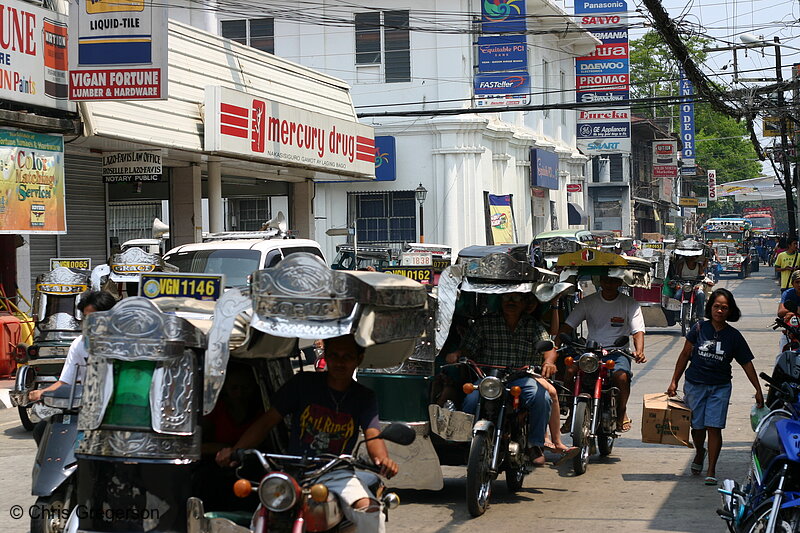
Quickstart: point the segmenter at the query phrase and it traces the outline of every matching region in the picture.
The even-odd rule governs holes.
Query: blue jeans
[[[705,315],[705,302],[706,298],[705,293],[702,288],[695,290],[695,295],[694,306],[695,314],[697,318],[702,319]],[[674,298],[678,300],[678,301],[682,301],[682,296],[683,290],[680,288],[676,290]]]
[[[507,388],[514,386],[520,386],[521,390],[520,400],[528,409],[528,419],[529,427],[528,438],[530,446],[543,446],[545,434],[550,415],[552,400],[546,390],[542,387],[532,377],[522,377],[508,383]],[[476,389],[464,399],[462,406],[464,412],[475,414],[479,403],[479,394],[476,383]]]

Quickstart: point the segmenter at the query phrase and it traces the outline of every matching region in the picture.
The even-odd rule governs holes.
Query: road
[[[400,490],[401,506],[391,514],[387,529],[389,533],[437,533],[481,530],[485,528],[500,532],[541,531],[551,533],[584,531],[709,533],[728,531],[715,512],[720,500],[716,489],[703,485],[703,477],[692,476],[688,469],[695,453],[688,448],[642,444],[640,427],[643,394],[665,391],[671,378],[678,353],[683,344],[678,326],[650,330],[646,336],[647,363],[636,367],[628,415],[634,420],[634,429],[617,440],[613,454],[604,460],[593,459],[584,475],[575,478],[569,465],[539,468],[526,478],[524,488],[516,495],[508,494],[503,479],[495,484],[491,505],[485,515],[476,519],[470,519],[465,502],[465,468],[446,468],[445,487],[440,492]],[[722,278],[720,285],[732,291],[744,316],[736,326],[742,331],[756,357],[754,364],[757,370],[770,372],[777,350],[777,334],[768,328],[777,307],[778,286],[763,270],[746,280]],[[734,385],[727,427],[723,433],[723,448],[717,470],[718,479],[742,478],[747,469],[748,451],[754,435],[748,422],[754,391],[741,369],[734,364]]]
[[[551,533],[573,531],[674,532],[708,533],[725,531],[724,524],[716,515],[719,497],[715,489],[703,485],[703,478],[691,476],[688,470],[694,452],[690,449],[640,443],[641,398],[644,393],[664,392],[670,379],[681,342],[679,328],[673,327],[650,331],[646,336],[647,364],[637,367],[629,411],[635,427],[617,441],[613,454],[605,460],[593,460],[584,476],[574,477],[569,466],[539,468],[526,479],[524,489],[514,496],[507,494],[503,481],[496,484],[490,508],[483,517],[470,520],[464,500],[464,469],[447,468],[445,486],[440,492],[400,490],[402,505],[391,514],[387,529],[388,533],[469,531],[486,527],[506,533],[536,530]],[[12,506],[19,505],[26,511],[35,500],[30,495],[30,473],[36,447],[31,436],[21,428],[15,409],[2,409],[0,416],[0,532],[28,532],[29,519],[12,519]],[[770,371],[777,348],[777,334],[768,328],[777,305],[777,284],[763,272],[745,280],[723,279],[720,285],[732,290],[744,315],[737,326],[744,334],[756,356],[756,370]],[[718,471],[718,478],[742,477],[746,470],[749,450],[753,437],[749,422],[753,391],[742,371],[735,366],[733,395]]]

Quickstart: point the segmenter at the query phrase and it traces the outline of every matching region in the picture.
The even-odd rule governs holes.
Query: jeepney
[[[741,279],[746,278],[751,272],[752,268],[750,250],[750,243],[752,228],[752,224],[748,219],[731,217],[709,218],[700,228],[704,242],[711,240],[721,268],[721,273],[735,273]]]

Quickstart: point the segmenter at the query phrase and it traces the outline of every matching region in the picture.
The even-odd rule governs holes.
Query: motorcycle
[[[270,531],[313,532],[335,532],[354,531],[354,524],[347,520],[338,498],[324,483],[323,475],[339,470],[362,471],[369,472],[365,477],[371,493],[381,502],[387,520],[389,511],[399,506],[399,498],[394,492],[385,493],[385,487],[378,475],[379,467],[358,460],[358,446],[352,455],[309,457],[263,453],[257,450],[235,450],[233,457],[241,466],[237,470],[238,481],[234,484],[234,493],[243,499],[254,493],[258,495],[259,504],[251,519],[249,528],[233,525],[225,518],[205,516],[202,501],[197,498],[190,498],[188,504],[188,531],[195,533],[209,533],[223,530],[230,533],[265,533]],[[417,433],[404,423],[389,424],[377,437],[404,446],[413,444]],[[249,468],[248,458],[254,458],[258,464],[257,469]],[[261,476],[259,481],[251,481],[254,476]]]
[[[83,388],[77,384],[75,387],[64,387],[43,393],[41,402],[34,403],[32,409],[43,419],[47,419],[47,425],[37,450],[32,473],[32,495],[38,497],[30,512],[31,522],[31,533],[59,533],[64,531],[68,517],[77,502],[77,482],[75,474],[77,463],[74,451],[78,431],[77,422]]]
[[[576,475],[584,474],[589,464],[589,457],[597,451],[603,456],[611,455],[617,435],[616,430],[618,420],[617,407],[620,391],[612,383],[612,377],[615,361],[603,359],[612,352],[633,358],[623,347],[628,344],[628,337],[619,337],[613,347],[605,348],[592,341],[583,344],[574,341],[564,334],[560,337],[566,345],[560,350],[573,349],[580,353],[577,360],[572,356],[567,356],[564,361],[567,366],[577,365],[578,371],[575,380],[573,396],[571,433],[573,445],[581,450],[580,454],[573,459],[573,468]]]
[[[735,480],[725,479],[719,491],[722,495],[722,508],[717,511],[720,517],[727,522],[728,528],[732,533],[794,533],[800,530],[800,491],[797,482],[800,463],[797,453],[797,442],[800,437],[800,403],[798,399],[798,386],[794,384],[779,384],[764,373],[760,373],[761,377],[775,390],[783,402],[782,408],[774,410],[763,418],[756,429],[756,438],[751,449],[752,458],[750,471],[744,485],[740,486]]]
[[[776,384],[791,383],[800,384],[800,343],[800,318],[794,316],[788,319],[776,318],[772,329],[783,329],[786,339],[781,352],[776,359],[771,378]],[[778,389],[770,386],[765,403],[769,408],[779,402]],[[790,301],[785,304],[790,311],[796,312],[796,305]]]
[[[684,337],[701,318],[703,310],[699,309],[696,301],[699,285],[691,281],[676,281],[675,285],[681,288],[680,312],[679,319],[681,326],[681,332]]]
[[[478,384],[467,383],[462,387],[465,395],[477,390],[480,396],[467,463],[466,499],[469,512],[474,517],[484,514],[489,504],[492,483],[501,472],[505,472],[506,483],[510,492],[519,491],[523,485],[524,478],[530,471],[530,459],[525,452],[528,445],[528,410],[520,403],[521,387],[509,384],[517,379],[531,375],[528,368],[517,369],[491,365],[479,365],[471,361],[467,362],[479,376]],[[552,341],[538,341],[534,349],[538,352],[546,352],[553,348]]]

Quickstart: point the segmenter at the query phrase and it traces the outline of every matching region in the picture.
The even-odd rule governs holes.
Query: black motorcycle
[[[528,410],[521,402],[521,387],[507,385],[513,381],[530,374],[530,370],[488,365],[477,365],[473,364],[480,377],[477,386],[470,383],[464,384],[464,391],[467,395],[477,389],[480,397],[473,430],[473,436],[468,457],[466,491],[468,510],[474,518],[485,513],[490,500],[492,483],[501,472],[505,472],[508,491],[515,492],[522,488],[524,478],[530,471],[530,459],[525,452],[528,445]],[[552,341],[538,341],[534,349],[540,353],[553,349]]]
[[[319,457],[307,457],[264,453],[257,450],[236,450],[231,458],[241,465],[237,469],[238,480],[234,486],[235,494],[243,499],[255,493],[259,496],[259,506],[246,523],[252,533],[284,532],[301,533],[306,532],[344,532],[353,530],[353,524],[346,520],[338,497],[329,490],[320,479],[325,474],[341,469],[353,471],[366,482],[370,490],[382,504],[384,513],[399,506],[399,498],[395,493],[384,493],[385,486],[376,474],[381,470],[376,465],[358,460],[358,446],[352,455],[323,455]],[[215,513],[217,517],[210,517],[204,513],[202,501],[197,498],[190,498],[188,504],[188,531],[199,533],[211,533],[225,531],[241,531],[230,518],[223,518],[227,513]],[[416,432],[403,423],[391,423],[376,437],[405,446],[414,443]]]

